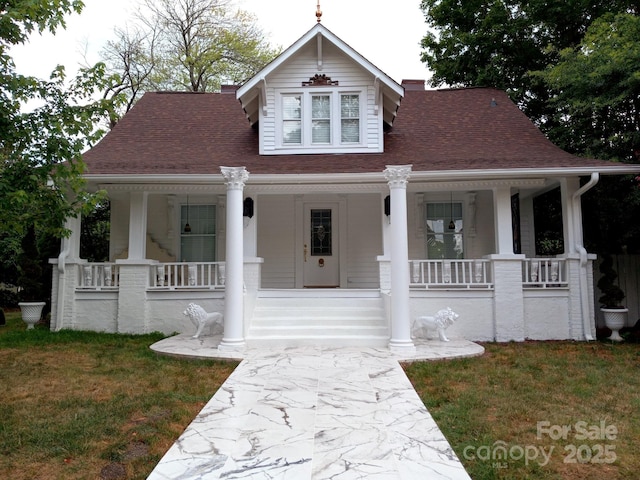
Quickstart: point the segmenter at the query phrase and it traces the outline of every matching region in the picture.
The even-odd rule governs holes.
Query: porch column
[[[147,208],[148,192],[140,192],[136,191],[130,193],[130,207],[129,230],[128,260],[146,259],[146,243],[147,221]]]
[[[564,178],[560,180],[562,200],[562,208],[564,239],[564,255],[567,259],[569,287],[571,292],[570,323],[571,339],[592,341],[595,337],[595,309],[593,279],[593,261],[597,256],[588,254],[584,246],[582,222],[582,208],[581,199],[583,195],[597,184],[600,176],[595,172],[589,181],[581,187],[579,177]],[[572,294],[576,291],[580,294]]]
[[[410,334],[409,289],[409,283],[407,203],[406,186],[411,170],[411,165],[403,165],[401,166],[387,166],[384,173],[390,189],[390,206],[391,236],[390,240],[391,250],[390,254],[391,260],[391,337],[389,345],[390,349],[414,349]]]
[[[496,242],[496,254],[514,254],[513,245],[513,236],[511,206],[511,194],[510,187],[501,186],[493,189],[494,203],[495,232]]]
[[[80,260],[81,215],[70,217],[66,219],[65,226],[71,233],[69,237],[62,239],[60,253],[57,260],[51,258],[50,262],[57,265],[53,270],[52,279],[51,316],[50,329],[54,331],[73,326],[75,306],[75,290],[77,286],[77,265]]]
[[[243,235],[243,189],[249,174],[245,167],[220,167],[227,187],[226,235],[225,286],[224,329],[223,337],[219,346],[219,350],[239,350],[244,347],[243,322]]]

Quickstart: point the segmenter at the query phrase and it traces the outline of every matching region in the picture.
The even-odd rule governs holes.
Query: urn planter
[[[612,332],[608,339],[616,342],[623,341],[623,339],[619,334],[619,330],[625,327],[627,318],[628,308],[601,308],[602,313],[603,312],[605,324]]]
[[[18,304],[21,310],[22,316],[22,320],[28,325],[27,329],[33,329],[35,325],[40,321],[42,315],[42,311],[46,303],[44,302],[22,302]]]

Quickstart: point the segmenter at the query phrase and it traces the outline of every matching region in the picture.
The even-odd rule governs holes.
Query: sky
[[[390,2],[383,0],[320,0],[323,25],[388,75],[399,83],[404,79],[427,79],[431,76],[425,65],[421,63],[419,42],[427,31],[419,0],[397,0]],[[46,78],[58,64],[64,65],[70,74],[81,64],[90,65],[100,60],[99,53],[107,41],[115,38],[114,27],[125,27],[135,12],[136,1],[131,0],[84,0],[85,7],[81,15],[75,14],[67,17],[67,30],[61,30],[54,36],[47,34],[33,34],[26,45],[16,47],[11,51],[19,73]],[[275,46],[288,47],[316,24],[316,0],[233,0],[237,6],[255,15],[257,25],[265,32],[268,42]]]

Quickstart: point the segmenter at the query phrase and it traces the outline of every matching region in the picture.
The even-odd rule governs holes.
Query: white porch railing
[[[175,263],[163,263],[151,266],[149,289],[156,289],[173,290],[180,289],[220,289],[224,288],[225,282],[225,262],[201,262],[195,263],[177,262]]]
[[[552,258],[531,258],[523,260],[523,287],[528,288],[560,288],[568,286],[567,273],[567,264],[566,259]]]
[[[101,262],[103,263],[96,263],[78,264],[79,279],[78,288],[86,290],[117,290],[119,287],[119,270],[117,265],[114,263]]]
[[[436,288],[484,288],[488,289],[493,288],[493,283],[491,277],[490,261],[483,259],[472,259],[468,260],[414,260],[410,261],[410,288],[423,288],[427,289]]]

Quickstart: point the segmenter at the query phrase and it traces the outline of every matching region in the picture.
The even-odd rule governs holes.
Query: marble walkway
[[[421,343],[411,355],[398,355],[384,348],[336,348],[313,346],[244,351],[240,364],[161,460],[148,478],[152,480],[266,479],[275,480],[389,480],[466,479],[470,478],[410,383],[398,362],[482,355],[484,348],[471,342],[453,340],[447,343],[432,341]],[[151,348],[161,354],[214,358],[239,358],[237,354],[223,354],[216,349],[218,337],[196,339],[181,335],[158,342]]]

